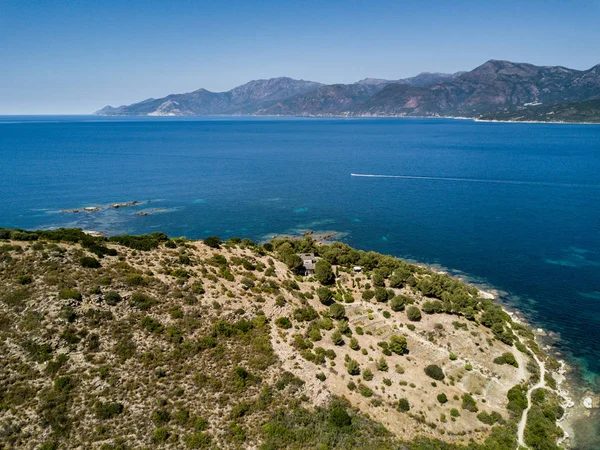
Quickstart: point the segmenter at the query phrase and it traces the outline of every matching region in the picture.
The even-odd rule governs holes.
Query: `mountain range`
[[[463,117],[496,120],[528,120],[532,117],[540,121],[580,121],[582,116],[588,121],[600,121],[600,74],[600,64],[583,71],[557,66],[537,66],[530,64],[491,60],[470,71],[451,74],[437,73],[422,73],[414,77],[395,80],[367,78],[352,84],[327,84],[284,77],[252,81],[226,92],[213,92],[203,89],[188,93],[169,95],[165,97],[117,107],[107,106],[95,113],[101,115],[140,115],[163,116],[198,115],[262,115],[285,116],[322,116]],[[579,108],[586,111],[579,115]],[[558,113],[559,109],[570,113]]]

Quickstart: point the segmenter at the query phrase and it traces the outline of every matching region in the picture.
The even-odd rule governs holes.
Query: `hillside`
[[[531,105],[517,108],[512,111],[486,114],[480,117],[481,120],[514,121],[566,122],[577,123],[600,123],[600,99],[581,102],[571,102],[562,104],[540,105]]]
[[[265,80],[255,80],[235,88],[229,91],[217,93],[202,89],[189,93],[181,94],[174,94],[163,98],[146,100],[129,106],[125,105],[115,108],[107,106],[98,111],[98,115],[159,115],[166,116],[228,114],[247,114],[264,105],[311,91],[319,87],[320,83],[293,79],[284,77]]]
[[[103,115],[239,115],[334,116],[359,116],[465,117],[480,118],[489,114],[509,114],[532,105],[556,105],[569,103],[570,117],[589,116],[586,102],[600,99],[600,65],[581,71],[558,66],[541,66],[507,61],[491,60],[470,71],[452,74],[434,73],[422,73],[414,77],[395,80],[367,78],[352,84],[325,85],[314,82],[284,78],[253,81],[226,92],[216,93],[201,89],[190,93],[170,95],[159,99],[150,99],[129,106],[105,107],[96,113]],[[555,121],[551,114],[544,120]]]
[[[541,353],[529,328],[517,323],[485,294],[451,277],[374,252],[357,251],[342,243],[321,244],[311,239],[277,240],[260,245],[246,239],[192,241],[169,238],[162,233],[140,236],[93,237],[79,230],[29,231],[0,229],[0,352],[1,356],[0,431],[2,446],[25,448],[219,448],[460,449],[516,449],[517,426],[528,403],[525,391],[539,380],[541,364],[551,372],[558,370],[557,361]],[[562,415],[554,379],[549,372],[544,378],[548,388],[535,390],[525,426],[525,441],[531,449],[553,449],[561,431],[554,422]],[[303,262],[298,253],[316,253],[315,275],[302,275]]]

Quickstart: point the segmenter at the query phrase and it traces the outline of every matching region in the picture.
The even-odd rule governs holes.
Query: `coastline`
[[[243,115],[245,114],[203,115],[177,115],[173,114],[157,115],[116,115],[89,114],[90,116],[109,117],[149,117],[153,118],[158,117],[166,117],[170,118],[181,117],[234,117],[238,118],[242,117],[255,118],[261,117],[268,118],[296,118],[317,119],[321,118],[326,119],[360,119],[362,118],[367,119],[371,118],[376,119],[392,118],[399,119],[413,119],[417,120],[426,119],[438,119],[469,120],[474,122],[489,123],[512,123],[535,124],[550,124],[573,125],[600,125],[600,122],[579,122],[557,121],[533,121],[482,119],[476,117],[454,116],[427,116],[387,115],[363,114],[359,115],[347,114],[313,114],[291,115],[253,114]]]

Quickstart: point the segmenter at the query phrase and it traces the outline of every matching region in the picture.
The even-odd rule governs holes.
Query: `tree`
[[[386,302],[388,299],[388,291],[383,287],[377,287],[375,290],[375,297],[378,302]]]
[[[360,374],[360,367],[359,363],[355,360],[354,359],[350,359],[345,363],[346,367],[349,374],[354,376]]]
[[[391,299],[390,304],[391,309],[396,312],[403,311],[405,307],[406,299],[405,297],[400,295],[401,296],[396,296]]]
[[[390,339],[389,349],[393,352],[397,354],[401,355],[405,353],[407,349],[407,341],[405,337],[404,336],[392,335]]]
[[[421,319],[421,313],[419,309],[415,306],[411,306],[407,308],[407,316],[409,320],[414,321],[420,321]]]
[[[345,310],[344,306],[338,303],[335,303],[330,306],[329,311],[331,317],[337,320],[338,320],[342,319],[345,315]]]
[[[335,276],[332,270],[331,264],[327,260],[321,259],[316,262],[315,267],[315,277],[321,284],[325,285],[329,285],[333,284],[335,280]]]
[[[341,333],[337,330],[335,330],[332,334],[332,343],[333,341],[334,345],[339,345],[337,346],[343,345],[344,341]]]
[[[325,305],[329,305],[330,304],[333,297],[333,293],[329,288],[322,286],[317,289],[317,294],[321,303]]]
[[[377,272],[375,272],[372,277],[372,282],[374,286],[379,287],[385,287],[385,279],[381,273]]]
[[[286,253],[283,258],[284,262],[290,270],[294,271],[298,271],[303,265],[303,262],[301,258],[297,254],[293,253]]]

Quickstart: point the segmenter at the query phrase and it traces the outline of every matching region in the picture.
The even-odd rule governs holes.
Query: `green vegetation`
[[[425,374],[434,379],[440,381],[444,379],[445,377],[443,370],[438,366],[436,365],[427,365],[424,370]]]
[[[480,323],[491,329],[496,339],[510,340],[513,331],[524,338],[527,328],[509,327],[510,321],[490,302],[476,296],[476,291],[451,278],[385,255],[355,250],[341,243],[321,244],[310,239],[278,240],[259,246],[251,241],[234,238],[224,242],[207,238],[207,245],[157,234],[141,236],[93,237],[76,230],[37,232],[0,229],[0,237],[18,239],[0,243],[0,351],[4,355],[0,404],[0,432],[6,448],[72,448],[84,443],[91,448],[287,448],[496,450],[515,447],[516,414],[523,409],[525,387],[517,386],[508,393],[510,414],[487,412],[483,396],[479,406],[470,394],[463,395],[461,412],[458,386],[464,373],[453,363],[457,373],[432,365],[425,369],[428,377],[411,378],[426,365],[418,359],[426,339],[447,353],[451,349],[439,342],[445,334],[460,334],[484,345],[489,331],[478,328]],[[550,422],[562,413],[551,393],[535,392],[532,424],[526,435],[531,448],[542,448],[557,435]],[[403,443],[375,421],[388,416],[439,438],[463,442],[463,446],[422,437]],[[413,308],[426,314],[450,313],[470,318],[457,320],[454,331],[437,326],[409,324],[399,312]],[[369,411],[369,417],[335,397],[327,406],[314,408],[314,382],[324,394],[338,382]],[[321,279],[297,270],[297,253],[315,253],[325,263]],[[411,355],[401,328],[417,331],[408,335],[415,346]],[[475,431],[462,431],[476,416],[480,423]],[[502,364],[511,364],[512,352],[505,352]],[[453,432],[447,436],[443,424],[452,421]],[[361,295],[384,303],[360,302]],[[361,265],[363,273],[353,273],[352,266]],[[394,295],[392,289],[404,288],[403,295]],[[484,395],[475,386],[473,395]]]
[[[421,313],[419,309],[415,306],[409,306],[406,310],[408,319],[412,321],[420,321],[421,319]]]
[[[502,356],[496,357],[493,361],[494,363],[500,365],[505,364],[513,366],[517,368],[519,367],[518,363],[516,360],[514,355],[510,352],[506,352],[501,355]]]

